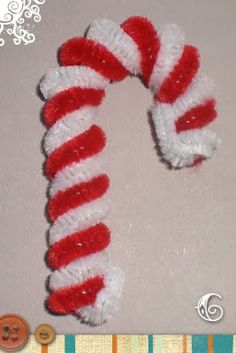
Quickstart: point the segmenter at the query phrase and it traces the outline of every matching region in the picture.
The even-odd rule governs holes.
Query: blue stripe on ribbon
[[[148,353],[153,353],[153,335],[148,335]]]
[[[65,335],[65,353],[75,353],[75,336],[73,335]]]
[[[208,353],[208,336],[202,335],[193,335],[192,338],[192,353]]]
[[[214,336],[213,337],[213,341],[214,353],[233,353],[233,336],[231,335],[216,335]]]

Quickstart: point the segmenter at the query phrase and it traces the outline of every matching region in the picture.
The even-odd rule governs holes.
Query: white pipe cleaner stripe
[[[61,67],[51,70],[42,80],[40,84],[40,89],[44,97],[48,99],[52,97],[58,93],[72,87],[90,88],[103,89],[109,84],[108,80],[91,68],[84,66],[68,66],[66,67]]]
[[[99,253],[97,254],[93,254],[72,262],[68,265],[57,270],[50,276],[50,287],[54,290],[58,290],[65,287],[74,285],[78,283],[81,284],[92,276],[100,275],[104,275],[104,270],[107,271],[107,266],[109,262],[105,253]]]
[[[67,114],[61,119],[54,124],[48,131],[45,137],[44,142],[44,148],[48,155],[53,152],[53,151],[65,143],[78,135],[80,135],[91,127],[91,125],[96,124],[98,113],[98,109],[95,107],[87,106],[85,107]]]
[[[57,174],[51,183],[49,192],[51,197],[55,195],[58,191],[62,191],[73,186],[73,185],[86,182],[104,173],[105,173],[106,169],[107,159],[103,152],[92,157],[88,158],[78,163],[74,163],[66,167],[60,172]]]
[[[164,80],[169,74],[171,72],[178,61],[183,51],[185,37],[183,32],[176,24],[170,24],[160,29],[160,40],[161,44],[157,59],[153,69],[152,74],[150,80],[150,86],[154,92],[156,92]]]
[[[137,74],[141,72],[140,65],[141,60],[139,51],[135,42],[123,31],[121,27],[114,22],[108,19],[103,19],[101,20],[96,20],[90,25],[88,30],[87,37],[105,46],[122,64],[128,71],[134,74]]]
[[[104,90],[109,82],[122,80],[129,75],[139,75],[154,93],[154,106],[152,110],[152,117],[163,158],[174,168],[189,166],[202,159],[210,158],[219,143],[216,134],[208,130],[207,125],[216,118],[215,102],[212,96],[213,81],[199,71],[199,59],[197,49],[185,44],[183,32],[176,25],[168,25],[162,29],[158,33],[150,21],[142,17],[131,17],[120,26],[109,20],[97,20],[92,23],[85,38],[73,38],[64,44],[59,53],[62,67],[52,70],[45,76],[40,85],[41,91],[47,100],[43,114],[45,122],[49,129],[45,137],[44,146],[47,156],[45,172],[50,180],[48,214],[52,224],[49,231],[49,240],[48,263],[54,269],[49,282],[50,294],[48,300],[48,308],[53,312],[60,314],[75,314],[91,325],[100,324],[108,320],[116,309],[122,291],[123,273],[107,259],[107,250],[110,240],[110,230],[102,223],[107,216],[110,209],[110,203],[108,196],[109,179],[105,172],[106,168],[103,150],[106,142],[105,134],[99,126],[98,109],[104,95]]]
[[[65,214],[61,216],[55,221],[50,229],[49,233],[50,237],[49,236],[50,245],[62,239],[66,236],[78,231],[83,230],[100,222],[105,220],[110,210],[110,201],[105,194],[104,196],[98,199],[78,208],[73,209],[69,211]]]

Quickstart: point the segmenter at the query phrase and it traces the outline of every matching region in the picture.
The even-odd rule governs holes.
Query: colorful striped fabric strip
[[[19,351],[19,353],[236,353],[236,335],[213,335],[215,336],[197,335],[190,336],[184,335],[57,335],[55,340],[50,345],[41,345],[36,341],[34,336],[31,335],[26,346]],[[0,349],[0,353],[4,353],[6,352]]]

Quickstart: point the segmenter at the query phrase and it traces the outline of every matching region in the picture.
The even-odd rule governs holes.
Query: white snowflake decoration
[[[5,43],[5,39],[1,38],[4,32],[9,35],[13,36],[13,40],[14,44],[18,45],[22,43],[26,45],[35,42],[35,36],[30,30],[30,26],[28,22],[27,24],[27,19],[33,19],[34,22],[40,22],[41,18],[39,6],[43,4],[46,0],[0,0],[0,46],[3,46]]]

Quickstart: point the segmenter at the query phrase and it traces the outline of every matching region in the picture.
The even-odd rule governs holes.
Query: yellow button
[[[35,333],[35,339],[41,344],[48,344],[52,342],[55,338],[55,332],[53,328],[50,325],[46,324],[41,324],[36,328]]]

